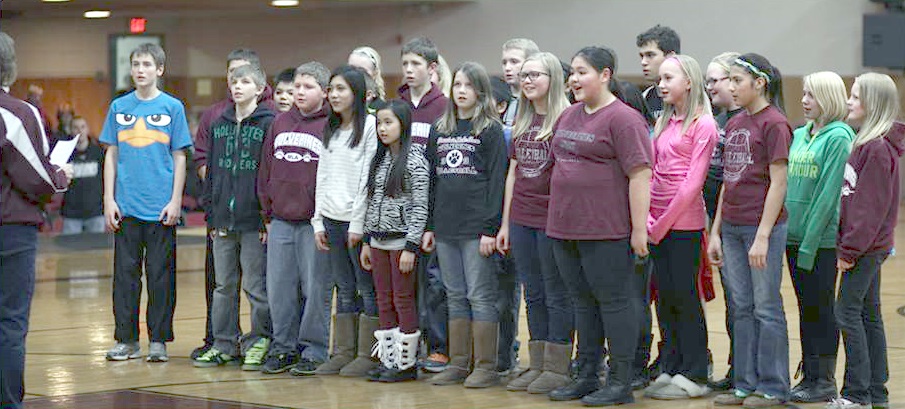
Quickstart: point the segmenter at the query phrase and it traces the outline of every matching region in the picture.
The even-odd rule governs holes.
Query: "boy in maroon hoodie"
[[[404,82],[400,87],[398,91],[401,98],[411,103],[413,108],[412,119],[412,142],[422,147],[426,146],[431,126],[445,112],[449,100],[437,86],[431,82],[431,75],[438,67],[438,50],[430,39],[423,37],[418,37],[408,42],[403,46],[401,54]]]
[[[0,32],[0,101],[0,160],[2,164],[2,178],[0,184],[0,266],[0,346],[0,408],[20,408],[24,394],[25,340],[28,328],[28,320],[35,280],[35,266],[38,226],[44,222],[42,207],[51,200],[51,194],[65,192],[74,172],[71,165],[60,167],[48,163],[49,146],[40,114],[35,107],[8,94],[6,90],[14,82],[16,75],[16,60],[13,40],[6,33]]]
[[[227,91],[227,97],[207,108],[201,115],[194,141],[195,150],[191,157],[203,186],[207,171],[208,148],[211,138],[212,122],[221,117],[225,111],[234,107],[234,102],[231,95]],[[206,253],[205,275],[206,315],[206,331],[203,345],[193,350],[190,356],[193,360],[208,351],[213,345],[211,306],[213,302],[213,295],[215,288],[212,241],[208,234]],[[256,52],[252,50],[239,48],[231,51],[227,58],[227,86],[230,82],[230,76],[238,67],[250,64],[260,67],[260,61]],[[273,93],[268,84],[258,99],[258,103],[266,106],[271,109],[275,109],[272,97]],[[199,200],[202,207],[208,210],[210,201],[209,192],[202,192]]]
[[[431,76],[438,68],[439,51],[430,38],[418,37],[407,42],[402,48],[401,55],[404,77],[404,83],[399,89],[399,96],[412,104],[411,144],[425,149],[433,123],[444,114],[450,101],[437,86],[431,82]],[[418,275],[418,310],[420,315],[421,327],[427,343],[429,355],[420,365],[429,372],[442,372],[448,362],[446,332],[447,318],[446,313],[447,309],[445,289],[439,275],[439,267],[434,256],[422,253],[416,263]]]
[[[310,62],[296,68],[294,83],[295,106],[276,118],[264,140],[257,183],[258,196],[268,234],[267,271],[267,291],[273,324],[273,342],[261,372],[272,374],[287,371],[296,376],[312,375],[317,367],[327,359],[332,288],[327,275],[318,274],[313,227],[309,221],[313,216],[317,167],[323,148],[322,137],[330,107],[326,102],[326,90],[331,72],[321,63]]]

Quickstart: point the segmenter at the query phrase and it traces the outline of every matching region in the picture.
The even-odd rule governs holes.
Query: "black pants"
[[[169,342],[173,340],[173,318],[176,301],[175,273],[176,269],[176,241],[175,226],[166,226],[158,222],[149,222],[127,217],[122,220],[120,228],[115,234],[113,290],[113,307],[115,322],[114,338],[120,342],[137,342],[139,338],[139,305],[142,289],[141,277],[143,269],[147,273],[148,293],[148,301],[146,319],[150,342]]]
[[[428,353],[439,353],[447,356],[447,333],[448,315],[445,288],[442,281],[441,273],[435,252],[431,253],[425,253],[419,252],[418,261],[415,266],[417,274],[417,307],[422,335],[427,345]]]
[[[575,323],[578,334],[578,358],[582,365],[586,365],[595,371],[582,370],[582,373],[594,374],[602,359],[603,346],[601,341],[605,333],[611,360],[629,366],[633,359],[638,339],[640,314],[636,307],[640,304],[635,298],[634,265],[629,240],[607,241],[591,241],[555,240],[554,253],[556,263],[573,303],[575,314]]]
[[[494,260],[497,268],[498,286],[498,294],[497,307],[499,315],[498,367],[501,370],[512,369],[513,354],[517,351],[516,347],[518,330],[518,310],[520,299],[520,287],[514,261],[510,255],[502,256],[493,254]]]
[[[842,272],[835,312],[837,322],[842,334],[846,356],[844,383],[839,395],[854,402],[874,405],[888,402],[888,391],[885,385],[889,379],[886,336],[882,317],[880,300],[881,266],[888,254],[884,253],[861,256],[850,271]]]
[[[798,268],[797,262],[799,247],[795,245],[787,245],[786,254],[792,281],[797,298],[800,321],[800,332],[802,355],[804,359],[821,357],[836,356],[839,345],[839,333],[836,326],[834,313],[835,305],[835,293],[837,276],[836,259],[836,253],[834,248],[824,248],[818,249],[813,268],[809,271]]]
[[[673,375],[680,374],[696,382],[706,383],[708,379],[708,365],[707,350],[708,340],[707,329],[697,285],[701,253],[701,231],[670,231],[658,245],[652,246],[651,251],[658,287],[658,319],[664,339],[662,351],[666,354],[659,360],[663,373]]]

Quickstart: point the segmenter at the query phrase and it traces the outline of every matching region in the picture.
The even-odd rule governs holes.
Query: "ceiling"
[[[299,7],[277,8],[270,6],[270,0],[75,0],[59,3],[50,3],[39,0],[1,0],[0,19],[23,18],[81,17],[83,12],[89,10],[110,10],[113,17],[156,16],[220,16],[252,13],[257,14],[272,14],[301,13],[305,11],[337,9],[386,7],[408,7],[429,9],[437,5],[466,2],[469,0],[423,0],[419,1],[403,0],[301,0]]]

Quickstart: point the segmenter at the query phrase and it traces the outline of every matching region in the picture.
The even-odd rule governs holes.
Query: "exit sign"
[[[146,30],[146,24],[147,22],[145,18],[138,17],[134,18],[131,18],[130,23],[130,33],[135,34],[143,34]]]

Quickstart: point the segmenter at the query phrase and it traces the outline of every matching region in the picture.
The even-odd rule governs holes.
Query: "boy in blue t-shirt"
[[[193,148],[183,104],[157,88],[158,78],[164,73],[165,53],[159,45],[147,43],[139,46],[130,54],[131,74],[136,90],[112,101],[99,139],[106,147],[104,171],[104,216],[107,227],[115,232],[113,298],[116,345],[105,355],[108,360],[121,361],[140,357],[138,321],[142,267],[147,272],[148,292],[147,323],[150,342],[147,362],[164,362],[168,360],[165,343],[173,340],[173,318],[175,307],[176,236],[175,227],[180,217],[186,165],[186,150]]]

